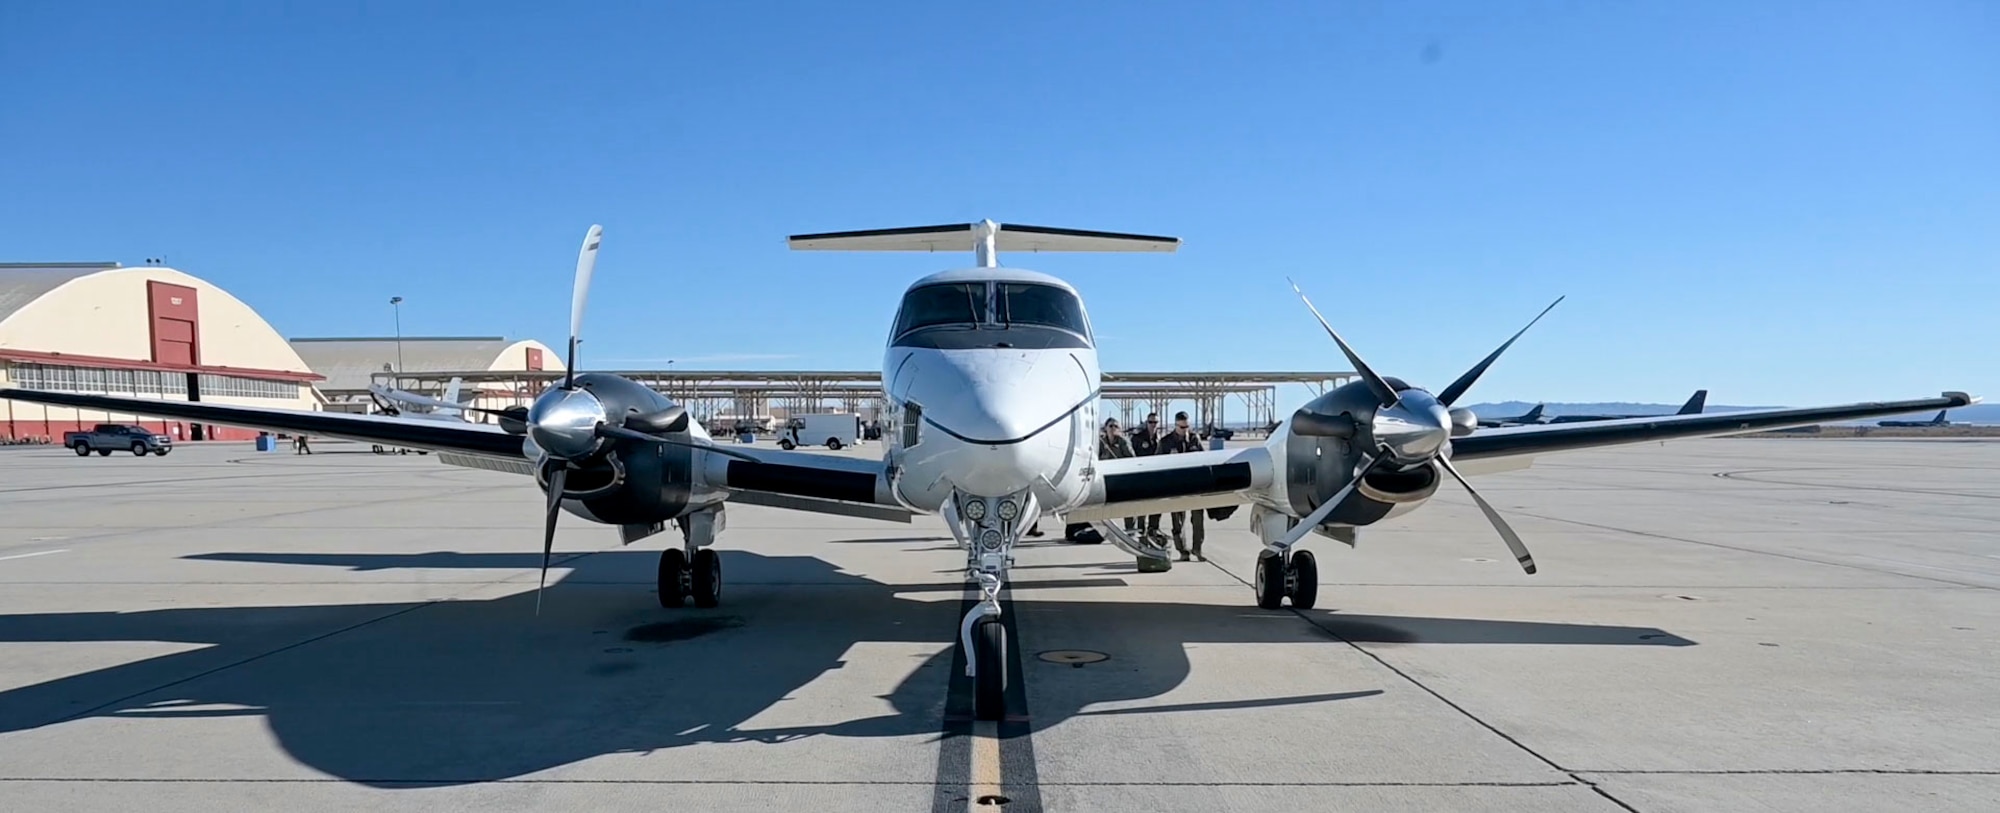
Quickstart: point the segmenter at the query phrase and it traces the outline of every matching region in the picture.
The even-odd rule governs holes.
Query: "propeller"
[[[1431,463],[1449,473],[1472,498],[1528,575],[1536,573],[1536,565],[1520,536],[1450,462],[1447,454],[1452,423],[1447,408],[1465,394],[1502,354],[1565,297],[1559,297],[1520,330],[1434,397],[1414,389],[1399,392],[1361,359],[1358,353],[1339,336],[1295,282],[1287,280],[1380,402],[1369,426],[1376,449],[1364,459],[1351,481],[1287,532],[1279,544],[1285,547],[1295,544],[1332,514],[1353,495],[1364,478],[1386,462],[1407,466]],[[1350,438],[1358,433],[1359,426],[1314,414],[1302,434]]]
[[[542,594],[546,586],[546,575],[550,562],[562,495],[568,469],[566,464],[551,466],[548,481],[548,499],[545,517],[544,556],[541,567],[541,574],[536,596],[536,614],[538,617],[541,606]]]
[[[588,231],[579,255],[573,286],[568,352],[565,364],[566,371],[562,389],[573,389],[577,352],[584,313],[599,246],[602,239],[602,227],[594,224]]]

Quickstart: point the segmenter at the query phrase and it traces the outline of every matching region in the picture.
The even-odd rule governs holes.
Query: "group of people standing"
[[[1115,418],[1106,419],[1098,449],[1098,459],[1104,459],[1204,451],[1202,441],[1191,428],[1187,412],[1175,412],[1173,429],[1162,434],[1158,412],[1148,413],[1144,426],[1127,436]],[[1191,558],[1206,560],[1201,551],[1205,534],[1203,510],[1171,512],[1171,538],[1182,562]],[[1140,517],[1123,518],[1124,529],[1157,539],[1161,536],[1159,513]]]

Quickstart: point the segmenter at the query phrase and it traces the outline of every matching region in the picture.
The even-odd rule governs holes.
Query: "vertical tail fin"
[[[449,382],[443,394],[443,401],[456,405],[461,404],[460,393],[463,378],[455,376]],[[440,412],[456,415],[463,417],[464,410],[455,406],[448,408],[440,408]]]
[[[1938,414],[1932,421],[1933,424],[1942,425],[1947,423],[1946,418],[1947,410],[1941,410]]]
[[[1684,415],[1701,413],[1705,407],[1705,402],[1708,391],[1703,389],[1695,392],[1691,397],[1681,408],[1677,414]]]
[[[1545,405],[1538,404],[1519,418],[1519,422],[1524,423],[1536,423],[1540,421],[1544,410]]]

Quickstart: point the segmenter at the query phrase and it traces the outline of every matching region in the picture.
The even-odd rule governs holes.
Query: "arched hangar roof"
[[[405,337],[400,338],[400,369],[405,372],[471,371],[545,369],[559,371],[563,369],[561,357],[547,346],[536,340],[511,340],[501,337]],[[327,378],[320,388],[325,391],[361,391],[369,385],[372,375],[397,368],[399,340],[394,337],[293,338],[290,345],[312,370]]]
[[[172,268],[161,266],[122,267],[114,263],[54,263],[46,264],[0,264],[0,360],[70,366],[211,373],[311,383],[319,378],[274,328],[245,303],[214,284]],[[183,317],[189,326],[185,344],[191,348],[184,360],[163,359],[158,351],[160,318]],[[175,313],[155,313],[172,301]]]

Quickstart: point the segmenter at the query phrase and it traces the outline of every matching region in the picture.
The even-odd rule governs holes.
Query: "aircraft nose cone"
[[[1035,358],[1027,356],[1001,356],[985,350],[983,355],[949,355],[938,369],[926,368],[919,386],[927,394],[926,413],[940,426],[966,443],[1000,445],[1019,442],[1062,422],[1061,418],[1089,394],[1089,384],[1078,368],[1067,358]]]
[[[536,445],[553,457],[572,460],[586,456],[597,449],[600,439],[595,435],[596,425],[606,419],[606,411],[602,403],[590,392],[580,389],[567,390],[557,389],[538,398],[529,411],[527,418],[529,435]]]
[[[1371,427],[1375,440],[1388,448],[1391,455],[1402,461],[1423,460],[1435,456],[1450,437],[1452,418],[1447,409],[1430,395],[1417,391],[1405,391],[1399,404],[1376,412]]]

